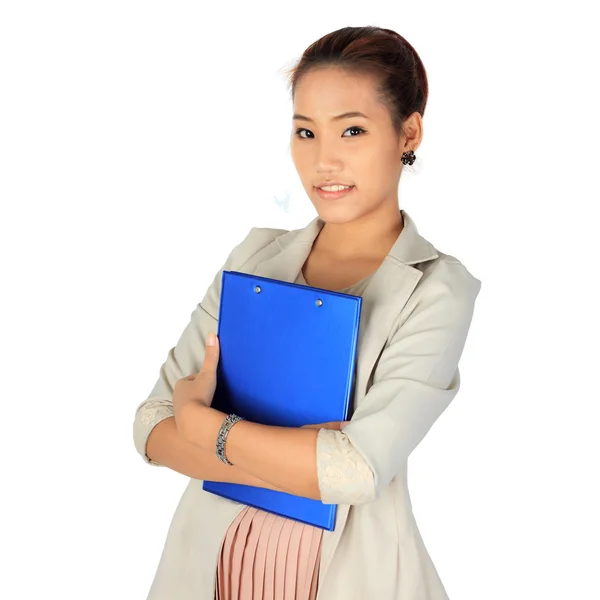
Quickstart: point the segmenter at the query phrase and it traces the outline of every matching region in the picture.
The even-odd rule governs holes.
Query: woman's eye
[[[352,126],[347,129],[344,133],[348,131],[355,130],[359,131],[358,135],[345,136],[348,137],[358,137],[360,134],[365,132],[365,130],[358,126]],[[301,138],[306,139],[310,139],[300,135],[300,133],[305,131],[311,133],[309,129],[301,128],[296,131],[296,135]]]
[[[365,131],[365,130],[360,127],[356,126],[353,126],[349,128],[345,131],[355,130],[359,131],[361,133]],[[357,135],[352,135],[354,136],[348,136],[351,137],[357,137]]]

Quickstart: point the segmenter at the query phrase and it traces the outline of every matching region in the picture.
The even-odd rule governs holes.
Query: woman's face
[[[397,139],[388,109],[377,100],[373,79],[367,75],[350,74],[334,67],[312,70],[301,78],[295,90],[293,123],[290,146],[291,156],[305,190],[321,218],[326,222],[343,223],[370,216],[398,213],[398,184],[402,166],[401,157],[405,149],[405,138]],[[325,179],[355,186],[351,193],[339,199],[322,199],[315,188]],[[365,117],[356,116],[334,119],[339,114],[356,111],[363,113]],[[416,150],[415,140],[411,140],[411,148]],[[416,121],[421,116],[415,112]]]

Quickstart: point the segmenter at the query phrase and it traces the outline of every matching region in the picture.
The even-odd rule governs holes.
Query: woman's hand
[[[216,389],[217,379],[217,367],[219,359],[219,341],[216,334],[210,333],[207,338],[204,361],[200,371],[178,380],[175,384],[172,398],[175,420],[178,431],[182,435],[186,418],[192,418],[196,414],[193,409],[199,406],[210,406]],[[214,345],[210,344],[212,335],[214,338]]]
[[[205,357],[202,367],[199,372],[180,379],[175,384],[172,400],[176,425],[180,435],[184,436],[186,420],[194,418],[198,413],[193,409],[201,406],[208,407],[212,404],[217,382],[217,369],[220,353],[219,340],[215,334],[209,334],[205,348]],[[350,421],[335,421],[317,424],[308,424],[301,427],[305,428],[341,430]],[[211,338],[214,335],[214,345],[210,344]]]

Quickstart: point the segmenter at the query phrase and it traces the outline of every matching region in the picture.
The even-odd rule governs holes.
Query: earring
[[[403,153],[402,158],[402,163],[406,165],[407,164],[412,165],[415,161],[416,157],[413,151],[409,149],[409,151]]]

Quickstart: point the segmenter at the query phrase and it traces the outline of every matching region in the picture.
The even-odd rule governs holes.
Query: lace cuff
[[[141,406],[136,413],[133,428],[133,434],[135,447],[146,463],[156,466],[165,466],[152,460],[146,455],[146,448],[148,437],[155,426],[161,421],[174,415],[172,403],[157,399],[148,401]]]
[[[321,502],[328,504],[348,504],[352,505],[365,503],[375,500],[375,492],[374,475],[371,469],[364,459],[352,445],[347,435],[340,431],[328,429],[320,429],[317,438],[317,465],[319,486],[321,494]]]

